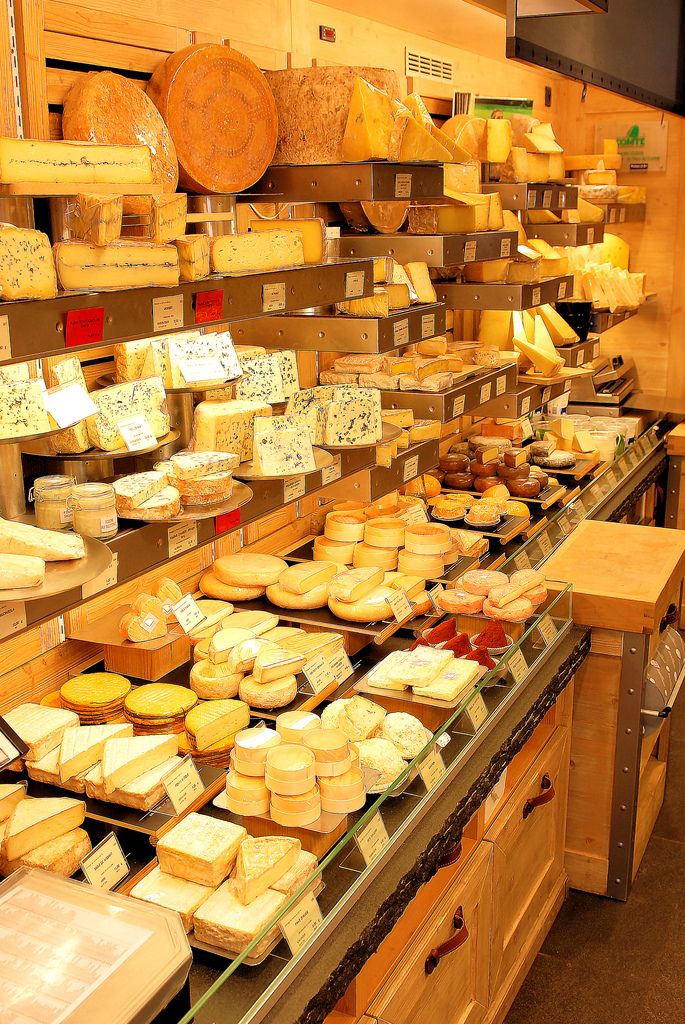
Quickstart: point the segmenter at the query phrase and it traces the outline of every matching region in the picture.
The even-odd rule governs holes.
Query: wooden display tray
[[[310,826],[302,827],[279,825],[268,815],[242,817],[229,811],[226,805],[225,790],[212,799],[212,816],[244,825],[249,835],[256,837],[278,835],[299,839],[303,849],[313,854],[319,859],[325,856],[347,832],[347,814],[341,815],[323,811],[320,818]]]
[[[94,622],[68,630],[68,638],[102,646],[104,650],[105,670],[154,682],[188,662],[191,656],[191,641],[178,624],[171,625],[165,637],[137,643],[121,638],[118,627],[123,615],[130,611],[130,604],[115,608]]]
[[[531,383],[544,386],[593,375],[595,371],[592,367],[588,368],[564,366],[555,374],[551,376],[543,374],[529,372],[519,373],[519,383]]]
[[[354,692],[363,695],[383,707],[388,713],[399,712],[408,713],[419,719],[426,728],[434,732],[443,726],[445,722],[466,699],[471,692],[480,682],[487,670],[480,666],[480,675],[452,701],[438,701],[431,698],[415,696],[411,689],[402,691],[383,689],[374,687],[363,680],[355,684]]]

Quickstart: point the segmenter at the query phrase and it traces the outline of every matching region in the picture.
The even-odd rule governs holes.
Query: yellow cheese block
[[[431,280],[429,270],[427,264],[422,262],[415,262],[407,264],[404,268],[408,275],[420,302],[427,303],[433,303],[437,301],[435,289]]]
[[[488,226],[488,230],[502,230],[504,227],[503,211],[501,198],[499,192],[489,194]]]
[[[630,246],[625,240],[611,233],[605,233],[601,244],[602,262],[607,262],[620,269],[628,270],[630,259]]]
[[[485,199],[477,204],[471,205],[450,205],[410,207],[409,214],[409,233],[425,234],[444,233],[462,233],[488,230],[489,212],[489,200]]]
[[[74,141],[45,141],[33,139],[0,138],[0,182],[7,183],[42,182],[47,183],[96,183],[139,184],[152,182],[152,167],[150,151],[147,145],[131,146],[106,145]]]
[[[543,210],[528,210],[526,213],[526,219],[528,224],[537,225],[559,223],[560,219],[556,214],[549,210]]]
[[[510,345],[512,334],[512,313],[507,310],[482,310],[480,314],[477,337],[479,344],[486,347],[495,347],[499,349],[505,349]]]
[[[464,277],[466,281],[480,283],[494,283],[506,281],[508,269],[511,261],[508,259],[496,259],[475,263],[469,263],[464,266]]]
[[[394,124],[393,107],[391,100],[385,92],[374,87],[363,78],[356,78],[354,84],[342,145],[342,156],[345,161],[363,161],[375,159],[384,160],[388,158],[390,139]]]
[[[173,243],[178,251],[180,279],[182,281],[194,281],[202,279],[208,276],[210,271],[210,261],[209,236],[202,234],[181,235],[174,239]]]
[[[563,148],[553,139],[546,134],[533,132],[529,132],[524,135],[526,149],[533,154],[554,154],[563,152]]]
[[[505,118],[491,118],[486,121],[486,150],[488,163],[503,163],[508,159],[512,144],[512,129],[511,122]]]
[[[525,245],[527,241],[527,234],[524,226],[518,218],[515,212],[510,210],[503,210],[503,225],[505,230],[512,230],[518,232],[518,245]]]
[[[528,180],[535,182],[548,182],[550,175],[550,158],[548,154],[534,153],[529,152],[527,156],[528,174]]]
[[[579,336],[561,316],[554,307],[548,304],[544,304],[536,309],[536,314],[542,318],[552,340],[556,346],[560,346],[573,344],[579,340]]]
[[[481,178],[480,163],[471,159],[467,156],[468,162],[444,165],[444,194],[449,197],[453,197],[453,193],[479,193],[481,186]]]
[[[132,240],[115,242],[104,246],[98,246],[79,241],[59,242],[53,248],[58,278],[61,285],[65,290],[79,290],[86,289],[109,290],[131,287],[176,286],[179,282],[179,257],[175,246],[157,245],[142,241]]]
[[[308,218],[306,219],[278,220],[256,220],[251,223],[250,230],[256,233],[275,230],[292,232],[300,237],[303,247],[305,264],[310,265],[325,263],[326,243],[326,230],[324,221],[319,218]]]
[[[535,344],[531,344],[527,339],[517,334],[514,337],[513,341],[515,348],[528,358],[533,365],[535,372],[549,376],[554,376],[559,370],[563,364],[563,360],[551,357],[537,348]]]
[[[118,239],[121,233],[123,204],[123,197],[92,194],[78,194],[73,201],[66,204],[65,215],[65,223],[69,230],[75,237],[96,245],[103,245]]]
[[[304,248],[301,235],[295,232],[275,228],[271,231],[243,233],[232,235],[220,235],[210,239],[210,261],[212,272],[230,274],[265,271],[300,266],[305,263]]]
[[[409,112],[405,113],[401,112],[395,120],[390,139],[387,158],[392,161],[405,162],[418,161],[426,161],[449,162],[452,158],[450,152]]]
[[[602,223],[604,220],[604,212],[602,208],[580,197],[579,196],[577,211],[569,210],[562,211],[562,221],[568,223]],[[570,219],[572,214],[577,213],[578,221]]]

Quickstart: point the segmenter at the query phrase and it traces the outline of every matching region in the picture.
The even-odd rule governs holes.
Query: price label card
[[[401,590],[395,590],[386,599],[391,608],[397,622],[403,622],[413,615],[413,607],[405,592]]]
[[[389,835],[379,812],[376,812],[366,826],[357,833],[355,837],[358,847],[367,866],[371,864],[389,843]]]
[[[559,519],[557,520],[559,527],[561,531],[564,536],[568,536],[572,531],[573,527],[568,518],[565,514],[559,516]]]
[[[296,500],[304,496],[305,492],[305,475],[300,475],[284,480],[284,503],[286,504]]]
[[[530,188],[527,192],[527,201],[526,199],[528,209],[533,209],[536,207],[537,197],[536,191]]]
[[[475,732],[477,732],[488,717],[488,710],[484,700],[480,693],[476,693],[470,702],[466,710],[467,715]]]
[[[279,920],[279,927],[288,944],[293,956],[299,953],[323,923],[323,917],[317,901],[313,893],[309,892],[288,912]]]
[[[331,464],[323,469],[322,468],[321,474],[322,486],[325,486],[339,480],[341,476],[341,456],[337,454]]]
[[[508,667],[515,682],[518,683],[525,679],[528,672],[528,665],[524,656],[520,649],[512,653],[508,661]]]
[[[616,223],[616,212],[617,212],[615,207],[610,207],[608,211],[609,215],[608,219],[609,223]]]
[[[409,343],[409,322],[407,318],[394,322],[393,329],[393,339],[394,347],[398,347]]]
[[[586,244],[594,244],[594,238],[595,232],[593,227],[587,227],[587,233]]]
[[[428,517],[426,509],[422,504],[417,503],[411,505],[402,512],[398,517],[402,519],[409,525],[424,524],[428,522]]]
[[[27,624],[26,607],[24,602],[19,601],[17,602],[8,602],[0,603],[0,639],[10,636],[26,628]]]
[[[547,532],[543,532],[538,538],[538,543],[541,550],[544,556],[546,557],[551,553],[553,545],[549,536]]]
[[[104,307],[93,307],[88,309],[70,310],[66,313],[65,340],[66,347],[74,347],[91,345],[101,342],[104,336],[104,319],[105,311]]]
[[[552,202],[552,190],[544,190],[543,195],[543,209],[550,209]]]
[[[446,768],[439,750],[435,745],[419,765],[418,770],[426,789],[429,791],[443,778],[446,772]]]
[[[441,596],[445,591],[444,585],[439,584],[430,591],[428,592],[434,609],[438,612],[442,612],[439,602]]]
[[[506,376],[501,376],[496,379],[495,386],[495,392],[496,396],[500,396],[502,394],[506,391]]]
[[[395,175],[395,198],[410,198],[412,189],[412,175],[409,173],[399,173]]]
[[[121,420],[117,423],[117,427],[123,438],[128,451],[136,451],[155,447],[157,440],[151,430],[149,422],[143,414]]]
[[[330,661],[325,655],[319,654],[309,660],[305,665],[302,670],[313,692],[317,694],[321,692],[336,681]]]
[[[44,402],[47,409],[59,427],[67,427],[97,413],[98,408],[93,400],[80,383],[70,383],[53,390],[49,390],[44,393]]]
[[[477,249],[477,240],[473,239],[465,243],[464,252],[464,263],[475,261]]]
[[[621,208],[620,212],[619,213],[619,221],[620,223],[624,223],[626,219],[626,212],[627,212],[625,208]]]
[[[347,680],[355,672],[347,652],[343,650],[339,650],[329,657],[329,664],[335,681],[339,684]]]
[[[218,358],[208,356],[179,360],[178,364],[185,382],[190,385],[202,382],[225,382],[227,378],[226,372]]]
[[[184,324],[183,295],[179,294],[174,296],[152,298],[153,332],[165,332],[173,329],[182,328]]]
[[[557,627],[551,618],[548,614],[543,616],[538,625],[538,631],[546,646],[548,646],[553,642],[557,635]]]
[[[0,717],[0,769],[22,757],[28,752],[28,747],[2,717]]]
[[[204,785],[190,753],[168,773],[161,780],[176,815],[180,814],[188,808],[204,791]]]
[[[513,560],[517,570],[531,569],[531,564],[530,559],[527,551],[523,551],[514,556]]]
[[[421,315],[421,335],[422,339],[432,338],[436,333],[435,324],[435,313]]]
[[[198,542],[197,523],[189,521],[175,524],[169,527],[168,534],[168,557],[172,558],[177,556],[196,547]]]
[[[82,598],[86,599],[99,593],[116,585],[118,581],[118,552],[114,552],[109,566],[98,576],[82,585]]]
[[[537,287],[532,290],[532,306],[536,306],[540,305],[541,299],[541,288]]]
[[[640,460],[637,451],[632,447],[627,456],[628,463],[631,468],[635,468],[639,463]]]
[[[203,621],[207,616],[201,611],[194,598],[190,594],[186,594],[183,598],[172,606],[172,610],[183,630],[187,635]]]
[[[262,285],[262,312],[271,312],[285,310],[286,306],[286,286],[284,282],[273,283]]]
[[[614,316],[613,314],[609,314],[607,320],[607,324],[608,328],[609,328],[613,327],[614,323]]]
[[[484,806],[485,825],[490,820],[500,801],[504,795],[506,788],[507,769],[505,769],[497,782],[486,799]]]
[[[11,344],[10,340],[9,315],[2,315],[0,318],[0,359],[6,360],[11,358]]]
[[[561,281],[558,286],[558,295],[557,297],[559,301],[565,298],[567,290],[567,286],[568,282],[564,281]]]
[[[80,867],[88,883],[97,888],[104,890],[111,890],[129,874],[129,865],[116,835],[113,831],[91,850],[81,862]]]
[[[419,466],[419,456],[415,455],[405,461],[403,465],[403,483],[413,479],[418,476]]]
[[[596,341],[593,345],[592,352],[592,357],[593,359],[598,357],[600,353],[600,343]]]
[[[215,290],[196,292],[195,301],[195,320],[196,324],[215,322],[223,320],[223,303],[224,293],[220,288]]]
[[[345,298],[349,299],[363,296],[365,284],[365,270],[358,270],[345,273]]]
[[[465,404],[466,396],[463,394],[455,398],[453,405],[452,418],[456,418],[463,415],[465,408]]]
[[[508,239],[502,239],[500,245],[500,258],[510,257],[511,253],[511,239],[507,238]]]
[[[576,361],[575,363],[576,367],[580,367],[583,363],[585,359],[585,354],[581,349],[576,355]]]
[[[531,423],[526,419],[521,422],[522,436],[524,440],[532,438],[533,434]],[[530,396],[527,396],[521,399],[521,416],[525,416],[529,413],[531,400]]]
[[[479,404],[483,404],[489,401],[491,397],[492,389],[492,383],[491,381],[481,385],[479,393]]]
[[[541,400],[543,405],[548,404],[551,400],[551,396],[552,390],[550,386],[543,388],[542,396]]]

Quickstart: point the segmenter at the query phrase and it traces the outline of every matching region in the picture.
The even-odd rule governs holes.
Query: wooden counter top
[[[651,633],[659,628],[659,624],[685,573],[685,532],[674,530],[595,521],[584,521],[548,559],[543,568],[548,579],[573,583],[573,618],[576,623],[626,631]]]

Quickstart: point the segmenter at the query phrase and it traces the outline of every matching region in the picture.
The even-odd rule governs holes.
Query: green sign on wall
[[[595,140],[597,153],[603,153],[603,139],[616,139],[619,153],[622,158],[622,171],[632,172],[665,171],[667,161],[668,129],[668,121],[652,120],[604,123],[597,126]]]

